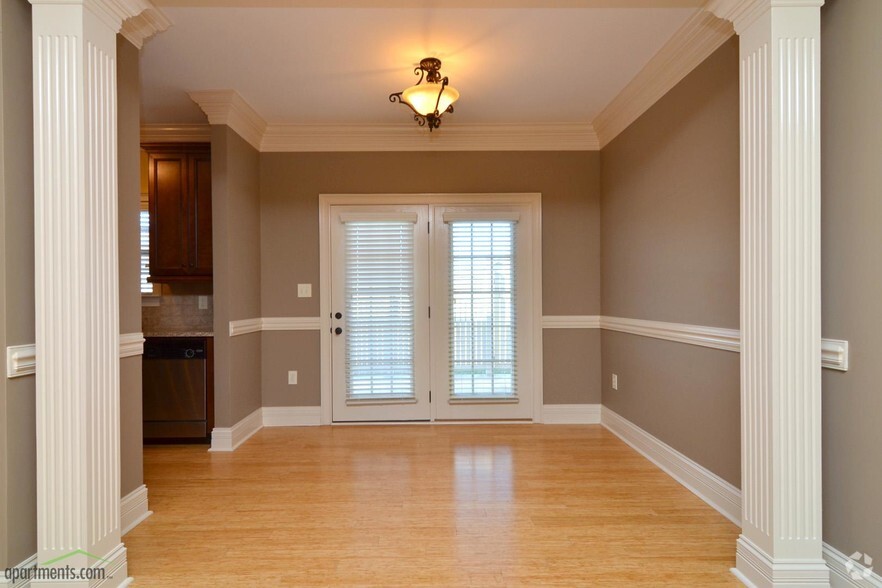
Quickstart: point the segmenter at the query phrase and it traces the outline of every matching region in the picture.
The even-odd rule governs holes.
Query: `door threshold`
[[[532,419],[502,419],[490,420],[485,419],[481,420],[439,420],[429,421],[425,420],[415,421],[335,421],[330,424],[333,426],[392,426],[415,425],[495,425],[530,424],[536,424]]]

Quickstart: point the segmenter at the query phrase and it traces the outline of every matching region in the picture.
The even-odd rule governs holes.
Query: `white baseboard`
[[[601,407],[601,423],[626,443],[671,476],[728,519],[740,527],[742,496],[740,490],[608,408]],[[872,571],[865,573],[867,568],[824,542],[823,557],[830,569],[830,584],[832,588],[882,588],[882,577]],[[750,581],[739,573],[735,575],[747,585],[751,585]],[[859,578],[850,577],[854,572]]]
[[[120,504],[120,513],[121,535],[125,535],[154,513],[148,509],[148,491],[146,485],[141,486],[121,499]],[[4,571],[0,571],[0,586],[8,588],[29,588],[31,584],[30,580],[21,580],[13,582],[5,577]],[[14,567],[22,569],[37,566],[37,555],[35,554]],[[127,577],[120,586],[127,585]]]
[[[228,428],[213,428],[210,452],[231,452],[264,427],[307,426],[317,426],[321,424],[321,407],[263,407],[258,409],[232,427]]]
[[[542,409],[542,423],[547,424],[601,424],[601,405],[597,404],[567,404],[553,405],[545,404]]]
[[[741,494],[740,490],[708,470],[606,407],[602,409],[602,424],[629,445],[678,481],[738,526],[741,526]]]
[[[120,508],[120,518],[121,534],[125,535],[154,513],[149,510],[148,497],[148,490],[145,484],[141,486],[121,499]]]
[[[264,427],[316,426],[321,424],[321,406],[311,406],[309,407],[262,407],[262,423]]]
[[[874,572],[871,566],[869,569],[861,563],[825,543],[823,547],[823,556],[830,570],[830,583],[832,588],[882,588],[882,576]]]
[[[14,581],[5,577],[5,570],[0,573],[0,586],[8,588],[29,588],[31,584],[30,579],[22,580],[21,579]],[[35,554],[14,567],[14,569],[22,570],[27,568],[31,568],[37,565],[37,555]]]
[[[258,408],[249,415],[231,427],[227,428],[215,427],[212,432],[212,442],[209,451],[214,452],[229,452],[233,451],[262,428],[262,408]]]

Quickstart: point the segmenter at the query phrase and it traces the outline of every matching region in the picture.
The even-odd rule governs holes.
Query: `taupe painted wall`
[[[738,43],[733,38],[704,62],[602,151],[602,221],[603,315],[733,328],[739,327],[739,194]],[[606,331],[602,332],[602,374],[603,404],[735,485],[740,484],[739,354]],[[611,389],[611,373],[619,375],[618,391]]]
[[[543,313],[547,315],[597,315],[600,309],[599,248],[599,155],[595,152],[434,152],[426,153],[261,153],[261,309],[263,316],[316,317],[319,313],[319,241],[318,198],[321,193],[447,193],[542,192],[543,199]],[[311,406],[320,405],[318,336],[315,332],[263,333],[263,405],[268,406]],[[545,331],[545,403],[599,403],[600,358],[590,350],[599,348],[599,334],[595,331],[577,334],[560,331]],[[313,298],[297,298],[297,283],[313,283]],[[287,386],[287,370],[298,370],[299,385]],[[571,347],[575,337],[586,346],[582,349]]]
[[[844,339],[850,342],[850,365],[848,373],[823,370],[824,539],[846,554],[860,551],[882,560],[882,391],[882,329],[882,265],[878,262],[882,246],[882,124],[882,38],[878,32],[882,17],[882,3],[877,0],[828,0],[822,11],[822,262],[823,336]]]
[[[212,129],[212,177],[213,271],[215,354],[215,427],[229,427],[261,407],[261,333],[254,333],[229,337],[229,321],[261,317],[260,289],[261,285],[261,228],[259,186],[260,156],[254,148],[228,127],[215,125]]]
[[[139,225],[140,195],[140,97],[139,50],[121,36],[117,36],[118,131],[118,173],[119,187],[118,206],[119,228],[119,280],[120,334],[141,332],[140,261],[140,229]],[[121,443],[121,495],[125,496],[143,484],[143,461],[141,356],[120,359],[120,421]]]
[[[0,0],[2,15],[2,65],[2,126],[3,160],[1,216],[2,285],[3,295],[0,324],[0,338],[5,346],[34,344],[34,251],[32,105],[31,8],[27,0]],[[36,498],[35,377],[30,376],[14,379],[1,378],[0,387],[0,465],[4,487],[0,488],[0,516],[3,535],[0,539],[0,568],[20,563],[36,552]]]

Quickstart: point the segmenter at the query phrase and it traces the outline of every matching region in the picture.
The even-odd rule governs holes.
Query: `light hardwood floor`
[[[740,586],[731,574],[738,528],[600,426],[478,425],[462,426],[317,427],[264,429],[233,453],[207,453],[205,447],[148,447],[145,451],[145,473],[154,515],[126,536],[130,574],[144,587],[299,586]]]

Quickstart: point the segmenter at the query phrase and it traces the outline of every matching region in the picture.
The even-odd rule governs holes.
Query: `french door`
[[[330,206],[330,309],[332,421],[414,421],[488,419],[530,419],[533,415],[534,382],[532,372],[535,337],[533,261],[533,211],[529,205],[482,206],[478,205],[405,204],[360,206]]]

